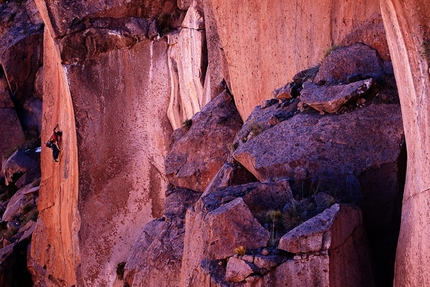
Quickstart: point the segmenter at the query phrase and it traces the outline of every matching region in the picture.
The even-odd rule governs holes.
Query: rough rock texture
[[[34,187],[30,185],[20,189],[13,195],[8,203],[4,212],[1,219],[5,222],[10,222],[14,220],[19,217],[26,205],[32,201],[33,201],[31,208],[35,207],[35,201],[33,196],[32,198],[32,193],[38,192],[39,186]]]
[[[166,149],[169,145],[171,129],[166,114],[170,91],[167,64],[167,45],[165,41],[155,42],[143,40],[128,48],[121,46],[119,50],[110,46],[88,56],[72,64],[63,66],[59,46],[54,40],[56,30],[51,25],[49,14],[53,13],[53,20],[59,19],[58,10],[66,6],[46,6],[44,1],[36,1],[46,25],[44,43],[44,109],[43,126],[42,138],[49,138],[52,128],[58,123],[63,133],[63,146],[59,163],[53,163],[47,150],[42,152],[42,180],[39,205],[40,214],[31,250],[33,270],[46,266],[43,276],[49,284],[63,284],[81,286],[110,286],[115,282],[117,264],[126,260],[140,228],[130,228],[130,226],[141,226],[153,218],[162,215],[165,197],[161,192],[165,185],[163,174]],[[100,3],[93,2],[83,10],[82,3],[76,3],[80,10],[78,14],[90,11]],[[111,32],[118,31],[118,44],[127,37],[121,34],[121,27],[109,26]],[[69,12],[65,12],[65,22],[73,20],[67,18]]]
[[[266,246],[270,236],[269,232],[260,225],[244,202],[242,198],[237,198],[208,213],[206,217],[209,235],[208,256],[212,260],[222,259],[232,255],[235,247],[240,246],[250,249],[256,249]]]
[[[35,153],[30,151],[17,150],[6,160],[3,162],[1,172],[5,179],[5,184],[7,185],[12,182],[15,182],[19,177],[31,172],[36,171],[40,178],[40,162],[39,153]],[[35,178],[30,178],[26,179],[23,185],[27,184]]]
[[[168,35],[169,51],[168,49],[170,78],[172,87],[171,92],[171,97],[169,105],[168,116],[173,128],[179,128],[185,120],[190,119],[193,115],[201,110],[211,99],[210,94],[207,98],[207,94],[203,93],[203,88],[207,64],[207,61],[205,53],[206,49],[204,23],[203,17],[196,7],[193,6],[188,9],[182,24],[182,27],[179,33]]]
[[[19,146],[24,142],[25,136],[22,128],[19,123],[19,119],[16,112],[15,108],[0,108],[0,121],[2,124],[0,127],[0,134],[2,138],[0,142],[0,156],[7,156],[10,151]]]
[[[262,246],[263,241],[268,241],[269,235],[254,218],[253,221],[250,216],[262,210],[267,210],[269,202],[275,204],[272,208],[276,208],[277,204],[283,206],[291,195],[287,179],[283,179],[275,182],[245,184],[218,189],[212,192],[205,192],[193,208],[188,209],[185,220],[185,228],[184,249],[180,282],[179,286],[208,286],[212,280],[225,283],[225,271],[216,271],[221,267],[218,260],[213,259],[234,256],[234,249],[241,245],[245,248],[256,248],[257,245]],[[232,206],[236,206],[244,211],[244,216],[239,218]],[[252,229],[264,236],[257,238],[252,237]],[[237,234],[249,234],[251,235],[238,239]],[[227,222],[231,222],[230,227],[222,226]],[[237,238],[237,241],[228,241],[227,238]],[[224,220],[213,220],[224,216]],[[217,250],[212,245],[220,246]],[[217,232],[222,231],[221,238]],[[279,201],[271,201],[276,197]]]
[[[292,2],[287,0],[273,1],[269,0],[259,1],[255,0],[237,5],[221,0],[210,0],[216,21],[218,31],[229,68],[230,88],[241,116],[244,121],[255,107],[275,89],[281,86],[298,71],[315,65],[322,59],[324,52],[332,46],[341,42],[344,37],[359,26],[380,19],[380,8],[378,1],[368,0],[358,2],[344,1],[325,1],[318,4],[318,12],[308,7],[315,7],[314,1],[309,0]],[[357,36],[356,41],[360,42],[365,36]]]
[[[291,176],[300,181],[311,175],[321,182],[322,186],[331,181],[333,188],[342,186],[342,180],[347,181],[347,175],[359,176],[363,171],[388,163],[396,163],[399,153],[403,135],[400,111],[398,105],[390,105],[382,104],[369,106],[350,113],[339,115],[299,114],[273,127],[263,131],[256,136],[241,144],[234,153],[234,157],[260,180],[267,180],[273,176]],[[384,126],[373,124],[375,122],[385,122]]]
[[[408,155],[406,181],[402,209],[402,220],[396,257],[395,286],[424,286],[430,284],[430,277],[427,268],[430,257],[429,240],[430,226],[424,222],[429,222],[429,215],[428,210],[430,194],[430,151],[429,122],[430,100],[428,92],[430,86],[429,65],[429,46],[430,26],[428,20],[430,13],[430,3],[424,0],[408,1],[389,0],[381,2],[381,9],[394,68],[402,109]]]
[[[24,40],[19,37],[1,38],[18,40],[13,49],[1,42],[7,51],[1,53],[3,70],[9,82],[7,92],[32,114],[27,123],[43,118],[42,139],[48,138],[53,126],[58,122],[65,133],[65,143],[59,164],[52,164],[48,151],[42,151],[41,216],[36,229],[30,261],[39,285],[64,286],[107,286],[120,283],[115,278],[115,267],[127,258],[130,248],[142,225],[163,213],[164,160],[171,130],[166,114],[174,89],[165,86],[175,83],[169,67],[168,45],[163,36],[180,27],[186,8],[195,9],[205,18],[205,31],[188,31],[206,37],[206,48],[201,37],[193,45],[196,58],[188,75],[202,104],[225,88],[231,91],[243,119],[247,118],[252,109],[299,70],[317,64],[327,49],[338,44],[365,43],[380,53],[382,60],[389,61],[381,25],[381,11],[388,37],[388,43],[400,92],[409,157],[403,212],[404,216],[398,254],[396,286],[425,286],[430,284],[425,267],[429,257],[427,239],[430,232],[426,229],[429,182],[428,141],[429,23],[430,6],[425,0],[401,1],[321,1],[316,8],[314,1],[250,1],[239,3],[217,0],[208,0],[198,6],[192,1],[94,1],[90,2],[35,0],[45,22],[44,51],[44,115],[40,118],[40,98],[28,100],[22,97],[42,75],[40,71],[40,26]],[[373,229],[385,232],[392,217],[390,209],[379,208],[387,201],[392,206],[397,195],[399,166],[394,160],[370,162],[375,158],[365,148],[395,145],[391,140],[399,134],[394,131],[360,148],[361,136],[351,148],[359,148],[360,157],[347,157],[338,161],[347,171],[340,185],[347,186],[353,199],[361,189],[364,218]],[[185,243],[197,248],[186,247],[179,282],[184,286],[204,282],[216,286],[209,272],[215,274],[220,262],[205,261],[206,206],[201,202],[188,211]],[[277,106],[264,105],[268,115],[260,127],[247,123],[248,130],[235,141],[239,151],[263,136],[275,136],[270,131],[301,118],[310,126],[301,127],[301,134],[286,138],[264,155],[272,159],[301,149],[298,137],[308,137],[313,124],[328,121],[317,114],[294,115],[299,102],[292,98],[279,115],[268,113]],[[296,284],[315,286],[334,283],[335,269],[310,269],[308,263],[319,267],[331,260],[326,253],[304,263],[298,258],[277,268],[265,285],[274,287],[284,281],[298,282],[284,270],[304,271],[304,279]],[[272,169],[275,175],[284,175],[287,170],[297,179],[313,179],[312,170],[324,176],[337,169],[327,165],[328,173],[298,158],[287,166],[284,161]],[[333,147],[341,151],[346,142],[332,131],[310,142],[315,145],[316,161],[324,162],[329,155],[319,156],[320,151]],[[203,195],[216,194],[218,184],[224,186],[235,182],[237,167],[229,160]],[[389,107],[385,112],[369,106],[355,112],[358,125],[339,128],[362,130],[364,121],[374,121],[370,114],[396,113],[396,108]],[[3,66],[4,59],[17,59],[23,57],[31,58],[31,69],[10,62]],[[33,1],[8,2],[14,10],[17,6],[34,7]],[[273,180],[270,173],[263,174],[254,167],[253,172],[259,179]],[[10,24],[10,17],[2,17],[1,31]],[[221,205],[235,199],[219,195]],[[382,62],[378,58],[376,72],[383,71]],[[354,115],[344,114],[342,119],[354,121]],[[21,35],[30,32],[26,27],[20,27]],[[276,149],[285,145],[291,147],[285,152]],[[387,122],[379,119],[378,126],[385,127]],[[24,82],[17,92],[14,83]],[[377,128],[366,133],[380,134]],[[363,165],[355,170],[350,163]],[[203,58],[207,48],[207,68]],[[256,275],[248,280],[261,280]],[[253,211],[244,196],[244,203]],[[192,240],[201,241],[202,245],[195,244]],[[249,159],[245,167],[252,166]],[[182,122],[176,119],[175,127]]]
[[[251,264],[244,261],[235,257],[231,257],[228,261],[226,268],[226,280],[230,282],[240,282],[245,280],[245,278],[252,274],[255,270]]]
[[[297,254],[321,251],[335,249],[345,242],[357,227],[362,224],[361,213],[359,208],[350,206],[336,204],[290,231],[281,238],[279,244],[278,248],[288,252]]]
[[[303,86],[300,96],[301,101],[311,107],[321,112],[332,113],[338,112],[341,107],[350,102],[357,101],[358,98],[364,96],[369,89],[371,89],[374,83],[373,78],[344,85],[336,85],[324,87],[322,88],[315,84],[307,82]]]
[[[41,98],[34,94],[34,85],[37,71],[42,64],[42,52],[43,24],[34,1],[23,1],[19,3],[14,1],[7,1],[9,2],[0,4],[1,25],[0,32],[0,74],[4,74],[7,81],[7,90],[12,99],[22,127],[27,135],[33,137],[39,137],[41,129]],[[0,89],[0,93],[4,91]]]
[[[200,194],[191,190],[183,189],[168,190],[166,198],[165,214],[164,218],[151,221],[143,228],[136,240],[126,264],[125,282],[132,286],[178,286],[180,275],[184,236],[184,223],[185,213],[188,207],[195,203]]]
[[[204,108],[201,112],[197,113],[191,120],[184,124],[183,128],[175,132],[175,137],[180,137],[173,144],[172,148],[166,158],[166,173],[170,181],[173,185],[187,188],[203,192],[227,158],[230,144],[237,131],[241,128],[242,122],[234,104],[232,96],[226,91],[224,91]],[[190,142],[197,144],[190,146]]]
[[[337,83],[346,81],[349,76],[356,73],[360,73],[364,76],[382,72],[383,68],[383,63],[376,50],[371,49],[369,46],[359,43],[358,43],[348,47],[341,47],[332,51],[328,57],[323,61],[314,80],[316,82],[322,81],[332,83],[332,82]]]
[[[147,1],[139,1],[135,0],[127,1],[127,3],[118,0],[107,3],[104,1],[92,1],[91,3],[83,2],[70,2],[66,0],[56,2],[54,1],[46,1],[46,8],[50,18],[52,18],[53,36],[58,37],[63,35],[71,30],[82,29],[86,19],[94,17],[110,17],[114,18],[127,17],[151,18],[165,14],[171,14],[176,9],[176,1],[171,0]]]
[[[6,156],[6,153],[10,151],[11,148],[14,148],[21,144],[24,140],[24,133],[19,121],[15,108],[10,96],[6,78],[1,69],[0,72],[0,121],[2,124],[0,127],[0,134],[2,139],[0,142],[0,157]]]

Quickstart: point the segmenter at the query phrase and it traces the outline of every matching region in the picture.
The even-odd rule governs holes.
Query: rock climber
[[[53,130],[53,133],[50,138],[48,142],[46,142],[46,147],[51,148],[53,152],[53,160],[54,162],[58,162],[58,158],[61,148],[60,144],[62,135],[62,131],[61,130],[57,130],[58,128],[58,123]]]

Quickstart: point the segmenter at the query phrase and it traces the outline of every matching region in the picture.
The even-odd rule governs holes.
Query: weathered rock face
[[[430,107],[430,101],[428,95],[428,90],[430,85],[429,66],[429,42],[430,25],[427,20],[430,14],[430,3],[426,1],[411,1],[407,2],[391,0],[381,2],[381,8],[391,56],[398,85],[403,117],[408,156],[406,180],[402,211],[402,221],[396,257],[395,286],[413,286],[430,284],[430,277],[427,271],[426,267],[430,257],[428,234],[430,233],[429,225],[423,224],[429,220],[428,212],[430,183],[429,144],[430,144],[428,119]]]
[[[371,0],[361,1],[360,3],[332,1],[325,1],[318,4],[318,12],[308,7],[315,7],[315,3],[309,0],[300,2],[280,1],[248,1],[239,5],[231,5],[231,3],[219,0],[210,0],[217,24],[218,31],[223,47],[228,65],[232,92],[241,117],[245,120],[255,107],[275,89],[279,87],[292,77],[296,72],[317,64],[322,58],[325,51],[335,44],[340,43],[345,36],[365,23],[371,23],[375,20],[380,22],[380,12],[379,3]],[[369,38],[364,34],[357,33],[354,42],[369,42]],[[330,19],[342,19],[337,21]]]
[[[28,137],[39,137],[41,128],[41,97],[34,93],[36,77],[37,72],[42,64],[42,50],[43,24],[36,7],[33,1],[23,1],[20,3],[12,1],[0,4],[1,17],[0,40],[0,55],[1,77],[5,77],[7,84],[7,89],[0,89],[0,93],[4,92],[8,92],[13,102],[22,127]]]
[[[315,10],[313,1],[249,1],[237,5],[217,0],[197,4],[193,1],[112,2],[94,1],[90,3],[35,0],[45,20],[44,63],[44,109],[42,138],[49,137],[52,128],[57,122],[65,133],[60,164],[53,164],[47,151],[43,150],[43,174],[40,205],[41,214],[32,248],[33,271],[40,273],[38,284],[87,286],[120,284],[115,279],[115,268],[126,259],[139,228],[133,229],[131,225],[141,225],[162,214],[164,198],[159,192],[165,183],[163,162],[171,131],[169,120],[175,128],[226,87],[232,92],[242,118],[246,119],[254,107],[299,70],[317,64],[327,49],[335,44],[365,43],[377,51],[383,61],[389,61],[378,1],[322,1]],[[271,151],[254,157],[257,163],[263,158],[273,160],[275,164],[260,168],[249,157],[243,164],[259,179],[272,180],[272,172],[279,176],[287,174],[298,179],[311,179],[315,175],[340,188],[346,187],[353,196],[361,189],[364,218],[374,230],[383,229],[391,219],[391,209],[397,196],[399,163],[384,152],[375,157],[366,148],[385,148],[383,141],[391,148],[401,143],[398,130],[376,128],[365,131],[366,122],[373,121],[375,115],[386,116],[394,123],[400,121],[389,113],[398,113],[398,108],[388,103],[366,107],[350,114],[324,116],[313,113],[296,115],[297,111],[305,108],[296,98],[283,103],[279,112],[272,113],[276,106],[266,105],[263,125],[240,133],[237,139],[237,155],[263,136],[272,136],[289,122],[299,126],[299,119],[307,122],[300,135],[314,143],[312,163],[307,164],[301,158],[312,157],[305,151],[291,162],[278,162],[278,146],[272,147],[267,139],[260,142]],[[407,216],[404,220],[399,247],[396,285],[429,285],[424,267],[429,255],[424,251],[414,257],[415,250],[426,250],[428,233],[421,223],[426,221],[428,181],[427,93],[428,81],[428,18],[430,7],[424,0],[407,1],[380,1],[395,73],[399,83],[409,154],[407,188],[403,211]],[[185,230],[185,256],[182,261],[182,275],[178,275],[180,251],[176,249],[172,280],[179,278],[182,285],[226,284],[224,275],[226,260],[212,261],[207,256],[207,207],[202,199],[187,215]],[[263,280],[267,286],[295,280],[289,274],[310,270],[298,285],[321,285],[325,282],[344,282],[331,277],[340,273],[334,269],[308,269],[309,266],[326,266],[334,261],[327,254],[283,262]],[[28,43],[40,41],[40,36],[32,35],[32,40],[23,41],[2,55],[8,58],[29,57],[34,64],[29,74],[18,74],[10,62],[4,73],[9,82],[7,92],[14,94],[10,81],[32,83],[18,90],[18,101],[33,115],[27,123],[39,118],[40,101],[21,98],[23,91],[33,89],[34,77],[41,77],[39,51]],[[210,185],[207,177],[200,191],[207,187],[204,197],[216,194],[218,187],[240,182],[237,178],[237,163],[229,158]],[[333,124],[345,130],[343,119],[355,122],[355,130],[378,139],[364,144],[364,148],[351,144],[328,127]],[[163,41],[149,41],[179,28],[186,13],[177,9],[187,9],[197,26],[183,25],[177,36],[169,35],[171,47]],[[339,158],[340,168],[330,166],[326,159],[338,150],[347,152],[346,147],[357,148],[359,157]],[[279,142],[279,146],[287,145],[290,149],[282,153],[294,156],[302,148],[288,137]],[[158,219],[146,227],[156,229],[151,236],[163,238],[159,229],[169,225]],[[248,215],[255,212],[244,196],[240,207]],[[240,200],[219,195],[222,205],[239,204]],[[228,270],[234,270],[258,264],[244,260]],[[386,72],[389,65],[378,59],[374,70]],[[250,284],[260,281],[260,274],[242,277]],[[146,276],[148,270],[140,270],[134,278],[133,285]],[[389,193],[381,194],[381,178],[387,179]],[[146,243],[155,258],[157,240]],[[308,134],[314,125],[321,134],[314,138]],[[334,173],[343,175],[340,183],[330,176]],[[321,111],[345,113],[351,109],[339,110],[333,109]],[[182,55],[193,55],[193,61],[183,60]],[[206,20],[204,33],[200,19],[199,14]],[[256,180],[244,172],[243,180]],[[297,134],[280,132],[281,136],[289,135],[298,138]],[[345,260],[349,260],[344,251],[338,250]],[[387,98],[382,92],[379,98],[384,103]],[[379,126],[389,125],[387,121],[380,120]],[[24,1],[25,5],[32,5],[33,1]],[[346,245],[358,249],[350,241]],[[322,76],[321,81],[333,80]],[[381,221],[371,222],[376,216]]]
[[[203,88],[207,64],[206,56],[204,52],[206,48],[205,37],[205,30],[204,20],[200,12],[194,6],[189,8],[182,24],[180,32],[168,35],[169,51],[169,68],[172,90],[168,113],[169,119],[174,129],[179,128],[184,121],[191,118],[194,114],[200,111],[211,99],[211,95],[203,94]]]
[[[283,179],[276,182],[262,183],[253,183],[222,188],[204,194],[193,208],[188,209],[185,221],[184,251],[183,256],[180,282],[179,286],[210,286],[212,281],[216,284],[226,284],[225,271],[225,260],[235,254],[235,249],[242,246],[243,250],[254,249],[267,246],[270,238],[269,232],[261,226],[254,216],[258,212],[267,211],[277,205],[283,206],[292,195],[287,180]],[[275,197],[279,201],[272,201]]]
[[[154,220],[148,223],[141,231],[132,249],[130,257],[127,260],[125,267],[126,272],[124,277],[124,281],[131,286],[179,286],[179,281],[183,249],[184,237],[184,221],[186,209],[196,202],[200,194],[191,190],[175,188],[167,192],[164,218]]]
[[[166,173],[171,183],[177,186],[189,188],[198,191],[203,192],[228,156],[230,143],[237,131],[241,128],[242,122],[234,104],[232,96],[225,90],[199,113],[195,115],[192,119],[185,123],[183,128],[175,132],[176,137],[181,137],[175,141],[170,152],[166,158]],[[190,147],[189,142],[197,143]],[[185,133],[182,136],[178,133]]]
[[[44,117],[42,138],[49,138],[52,128],[58,123],[63,133],[63,147],[58,164],[51,161],[51,155],[44,151],[42,155],[42,170],[43,174],[39,207],[40,215],[31,252],[35,265],[34,270],[46,265],[45,277],[47,284],[60,284],[88,286],[110,286],[115,282],[117,264],[126,260],[140,229],[129,226],[141,225],[162,214],[165,198],[160,192],[165,185],[163,174],[166,149],[169,145],[171,129],[166,114],[170,92],[167,63],[167,45],[165,41],[153,42],[145,39],[138,27],[127,31],[142,36],[132,47],[120,44],[129,39],[122,25],[133,27],[137,22],[129,19],[107,22],[113,25],[106,29],[102,28],[103,19],[92,19],[93,24],[88,30],[88,41],[107,45],[94,46],[95,50],[84,57],[73,58],[69,65],[61,66],[63,60],[60,55],[70,55],[55,42],[48,11],[43,1],[37,1],[38,7],[46,23],[44,63],[44,111],[51,111]],[[115,41],[105,41],[103,35],[115,34]],[[114,43],[119,43],[119,49],[115,48]],[[59,229],[62,236],[57,236]]]
[[[55,36],[63,36],[71,30],[80,29],[84,21],[89,18],[108,17],[116,18],[127,17],[150,18],[162,15],[168,13],[170,14],[174,12],[176,7],[176,1],[169,0],[151,1],[128,1],[126,4],[121,1],[112,1],[108,3],[101,1],[92,1],[91,3],[71,2],[64,0],[58,2],[50,1],[46,1],[46,6],[49,16],[52,20],[53,31]]]

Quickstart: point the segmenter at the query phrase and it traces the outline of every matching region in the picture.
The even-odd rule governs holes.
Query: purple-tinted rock
[[[302,102],[320,112],[335,113],[344,105],[357,99],[365,95],[374,84],[373,79],[366,79],[366,80],[355,82],[349,84],[343,85],[319,86],[310,82],[305,83],[300,97]]]
[[[383,63],[377,52],[377,51],[362,43],[358,43],[345,47],[341,47],[332,51],[322,63],[317,74],[314,79],[314,82],[324,81],[330,83],[334,83],[345,82],[350,74],[360,73],[364,75],[379,72],[383,70]]]

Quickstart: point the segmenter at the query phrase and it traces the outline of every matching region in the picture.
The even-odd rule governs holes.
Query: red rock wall
[[[324,52],[334,45],[339,44],[345,36],[357,27],[365,23],[380,19],[380,11],[378,2],[371,0],[357,1],[329,0],[316,2],[311,0],[299,1],[280,0],[232,1],[210,0],[217,24],[217,28],[227,60],[232,92],[235,97],[237,107],[244,121],[255,106],[261,104],[262,100],[270,98],[274,89],[278,88],[291,80],[292,76],[299,71],[319,63],[324,56]]]
[[[428,207],[430,203],[430,130],[429,124],[430,106],[429,88],[430,84],[429,68],[430,54],[430,2],[423,0],[402,1],[398,0],[381,1],[381,8],[387,35],[388,41],[401,102],[407,149],[408,154],[406,182],[403,201],[401,227],[396,256],[395,281],[394,286],[430,286],[430,276],[428,272],[428,263],[430,259],[430,232]]]
[[[71,65],[64,65],[60,56],[59,45],[54,39],[54,32],[43,1],[37,3],[46,24],[44,59],[44,111],[42,140],[46,142],[57,122],[63,131],[63,148],[59,163],[54,163],[49,149],[44,149],[42,155],[42,178],[39,207],[40,213],[32,247],[32,256],[39,267],[46,266],[45,280],[48,286],[72,285],[81,286],[112,286],[116,279],[117,264],[126,260],[141,227],[147,222],[163,214],[165,182],[163,174],[165,153],[170,142],[171,128],[167,118],[167,110],[170,93],[167,63],[167,45],[165,41],[153,42],[146,39],[130,48],[112,49]]]
[[[62,144],[63,149],[59,163],[52,162],[52,154],[50,149],[43,147],[41,157],[42,162],[41,166],[42,176],[38,202],[39,216],[31,247],[31,256],[35,261],[35,270],[46,270],[46,278],[51,277],[46,283],[51,287],[66,281],[68,285],[78,284],[76,276],[81,257],[78,236],[80,224],[80,215],[78,211],[78,160],[77,143],[75,127],[75,118],[72,101],[66,76],[62,65],[58,48],[54,41],[42,5],[38,2],[38,8],[47,25],[44,37],[44,71],[45,75],[43,108],[44,114],[42,118],[42,142],[47,141],[52,134],[52,130],[57,123],[64,132]]]
[[[129,48],[113,49],[90,57],[82,62],[62,65],[57,38],[69,32],[85,22],[74,22],[75,15],[81,20],[91,17],[154,17],[162,11],[171,13],[175,7],[174,1],[147,2],[131,1],[126,6],[116,0],[109,5],[102,1],[94,1],[90,4],[66,1],[35,0],[45,23],[44,52],[44,96],[42,141],[46,141],[57,122],[64,133],[60,163],[52,163],[50,150],[42,149],[42,177],[39,206],[40,215],[33,238],[31,256],[44,273],[47,285],[110,286],[115,282],[115,270],[118,263],[126,260],[132,244],[142,225],[163,212],[164,159],[172,132],[166,116],[171,93],[166,42],[144,40]],[[428,114],[430,103],[428,99],[429,67],[422,45],[430,38],[429,16],[430,6],[425,0],[415,0],[404,3],[400,0],[375,1],[371,0],[357,1],[334,0],[318,1],[236,1],[204,0],[204,11],[209,15],[210,23],[206,29],[209,64],[208,71],[216,71],[225,54],[225,69],[219,68],[226,77],[241,116],[244,120],[256,105],[271,97],[272,91],[289,81],[296,72],[319,63],[327,49],[342,42],[345,37],[357,27],[381,21],[381,9],[400,93],[408,151],[408,171],[396,271],[396,286],[424,286],[430,284],[425,267],[430,256],[427,242],[430,230],[426,229],[430,169],[429,160]],[[205,90],[214,90],[219,83],[213,82]],[[221,78],[211,74],[212,80]]]

